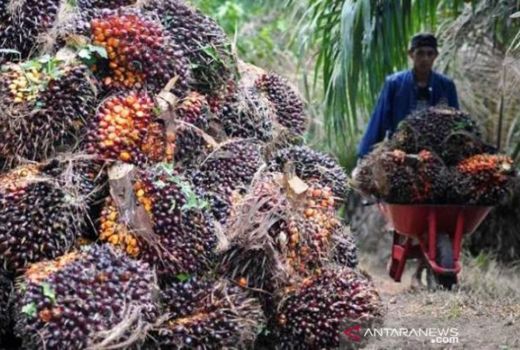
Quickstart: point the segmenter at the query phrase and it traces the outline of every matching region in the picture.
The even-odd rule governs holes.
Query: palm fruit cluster
[[[288,167],[293,166],[296,175],[305,181],[318,180],[332,189],[335,196],[341,201],[346,200],[347,190],[347,176],[339,164],[330,156],[319,152],[312,149],[307,146],[292,146],[280,150],[273,155],[269,165],[269,170],[283,172]]]
[[[292,190],[284,185],[284,175],[272,173],[256,183],[250,193],[239,202],[227,227],[232,233],[228,235],[229,245],[221,254],[220,269],[238,284],[251,288],[271,293],[292,281],[298,281],[330,262],[336,263],[354,268],[357,263],[355,243],[349,233],[341,224],[335,210],[335,200],[330,189],[317,182],[313,183],[301,194],[295,195]]]
[[[340,344],[341,328],[346,320],[361,320],[378,323],[382,320],[382,302],[371,281],[365,276],[348,268],[329,267],[306,279],[298,286],[286,288],[279,296],[281,300],[272,321],[275,335],[277,339],[275,347],[281,349],[327,349],[338,348]]]
[[[497,155],[495,148],[481,141],[481,134],[475,122],[465,113],[449,108],[431,107],[413,114],[402,121],[392,139],[384,141],[362,160],[355,171],[353,185],[366,195],[370,195],[392,203],[474,204],[479,205],[494,205],[505,199],[510,195],[513,181],[516,175],[512,160],[506,156]]]
[[[219,111],[219,120],[225,132],[229,137],[248,138],[254,138],[265,142],[270,141],[273,137],[273,122],[275,119],[275,114],[273,108],[271,108],[269,100],[265,97],[254,87],[248,87],[244,86],[237,89],[226,97],[222,107]]]
[[[480,154],[468,158],[460,162],[455,169],[454,180],[454,188],[452,201],[459,201],[463,203],[492,205],[501,201],[507,197],[508,193],[512,188],[515,172],[512,159],[508,156],[498,155]]]
[[[395,203],[435,203],[446,197],[446,185],[449,177],[446,168],[441,160],[429,151],[423,150],[417,154],[410,154],[398,149],[394,150],[387,150],[369,157],[361,163],[362,172],[369,173],[370,182],[367,187],[361,189],[366,193],[372,194],[388,202]],[[362,185],[368,185],[364,181]]]
[[[254,348],[261,334],[272,334],[273,348],[285,347],[291,336],[299,334],[291,323],[281,325],[274,321],[289,316],[288,299],[300,310],[320,308],[320,312],[305,315],[305,322],[321,327],[323,316],[333,311],[335,316],[348,319],[363,313],[379,319],[380,309],[368,307],[364,297],[376,295],[371,285],[340,270],[357,267],[356,244],[337,212],[347,193],[345,174],[332,158],[302,146],[307,125],[303,102],[296,91],[282,77],[237,60],[226,35],[215,22],[181,0],[82,0],[56,3],[57,11],[44,9],[54,0],[0,0],[0,27],[0,46],[5,49],[6,37],[23,44],[22,60],[29,53],[32,60],[5,64],[0,68],[0,133],[0,274],[18,278],[8,301],[11,321],[4,319],[6,288],[0,294],[0,336],[14,339],[13,348],[80,349]],[[338,330],[325,327],[313,329],[319,339],[308,337],[294,341],[298,348],[310,349],[333,342]],[[342,298],[351,297],[352,301],[329,304],[312,301],[336,298],[320,276],[336,283]],[[318,285],[308,298],[299,293],[311,282]],[[16,19],[24,17],[24,25],[12,25]],[[25,165],[20,159],[34,161]]]
[[[480,129],[474,120],[466,113],[450,108],[429,107],[430,108],[415,112],[400,123],[396,132],[391,141],[392,148],[400,149],[408,153],[417,153],[421,150],[426,149],[442,157],[443,161],[448,165],[453,165],[463,158],[483,152],[485,146],[480,140],[482,136]],[[464,149],[458,148],[464,145]]]
[[[45,176],[35,164],[17,168],[0,176],[0,268],[13,273],[21,274],[29,263],[54,258],[66,252],[72,247],[75,240],[79,235],[81,226],[86,216],[81,198],[61,185],[53,177]]]
[[[4,337],[6,337],[11,322],[9,310],[9,302],[13,284],[10,278],[4,273],[0,271],[0,346],[2,346]]]
[[[205,95],[217,100],[222,100],[227,92],[229,82],[234,80],[236,75],[236,59],[233,54],[231,43],[221,28],[217,25],[215,21],[190,6],[184,0],[152,0],[144,6],[145,9],[155,11],[160,14],[160,19],[164,27],[172,37],[175,42],[179,44],[191,66],[190,88]]]
[[[55,22],[61,5],[59,0],[38,0],[8,1],[2,0],[0,7],[0,42],[0,48],[16,50],[20,54],[15,54],[8,52],[0,53],[0,63],[20,58],[27,58],[38,50],[38,45],[47,31],[51,29]]]
[[[121,248],[129,255],[148,263],[156,269],[160,278],[164,280],[170,279],[180,274],[198,274],[209,270],[214,260],[214,251],[217,241],[215,230],[208,211],[207,205],[192,188],[190,184],[181,176],[174,173],[172,169],[161,164],[141,171],[135,178],[132,189],[135,196],[135,201],[144,211],[144,217],[140,221],[148,221],[152,232],[144,232],[147,222],[125,222],[120,215],[121,206],[118,207],[112,199],[108,199],[107,203],[102,212],[100,222],[100,240]]]
[[[31,160],[44,160],[54,155],[59,151],[72,149],[80,138],[85,126],[94,112],[96,105],[96,94],[94,85],[86,66],[73,62],[65,62],[55,58],[46,57],[41,59],[22,63],[5,65],[0,73],[1,78],[0,89],[0,107],[3,112],[0,115],[0,131],[3,136],[0,142],[0,156],[8,164],[14,163],[19,156]]]
[[[250,348],[256,338],[258,330],[265,322],[263,313],[258,301],[251,297],[241,288],[225,280],[206,280],[193,279],[183,282],[175,282],[164,288],[161,294],[169,317],[164,323],[152,331],[150,345],[150,349],[163,348],[195,349]]]
[[[111,96],[104,101],[99,107],[95,117],[90,124],[85,147],[88,153],[97,155],[106,160],[118,160],[129,163],[137,164],[154,163],[173,159],[173,144],[167,141],[164,123],[157,119],[154,111],[155,105],[151,97],[145,92],[132,91],[127,93],[122,93]]]
[[[103,81],[106,86],[117,89],[146,88],[152,91],[159,91],[172,79],[176,79],[174,90],[177,95],[182,96],[187,88],[187,62],[180,49],[166,33],[161,24],[147,17],[142,12],[135,10],[116,10],[112,12],[103,12],[100,16],[93,19],[91,25],[93,44],[104,47],[107,51],[110,74]]]
[[[143,340],[138,336],[140,332],[144,334],[144,327],[154,322],[158,316],[157,287],[154,274],[146,264],[128,258],[107,246],[92,245],[81,251],[72,252],[53,260],[33,264],[18,281],[14,301],[15,333],[22,340],[24,348],[69,349],[77,349],[98,345],[113,345],[124,342],[128,346]],[[105,338],[99,339],[103,334]]]
[[[208,134],[210,131],[210,125],[212,118],[209,105],[205,96],[197,92],[190,92],[179,104],[175,109],[176,115],[176,120],[174,130],[174,158],[175,162],[186,169],[199,163],[213,150],[213,145]]]
[[[273,73],[260,75],[254,85],[264,94],[272,104],[276,113],[276,122],[277,122],[295,134],[300,135],[305,132],[307,125],[307,121],[305,115],[303,102],[297,94],[295,90],[289,85],[285,79],[278,75]]]
[[[201,164],[193,175],[192,180],[194,185],[204,191],[207,198],[217,219],[222,222],[226,221],[231,212],[231,208],[233,204],[239,196],[247,191],[253,179],[255,174],[263,163],[260,144],[257,141],[245,140],[229,140],[210,154]]]

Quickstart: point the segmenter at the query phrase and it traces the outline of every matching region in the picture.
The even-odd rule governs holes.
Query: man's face
[[[417,72],[425,73],[429,72],[432,68],[434,62],[437,57],[437,52],[434,48],[425,46],[426,47],[419,47],[409,51],[409,57],[412,59],[414,68]]]

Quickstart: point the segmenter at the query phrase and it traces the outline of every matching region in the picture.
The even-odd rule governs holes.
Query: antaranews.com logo
[[[361,347],[368,343],[372,337],[404,337],[420,339],[425,339],[431,343],[436,344],[455,344],[459,343],[459,332],[457,328],[451,327],[440,328],[434,327],[417,328],[395,327],[374,327],[368,324],[362,322],[348,321],[343,323],[340,336],[340,349],[356,349]]]

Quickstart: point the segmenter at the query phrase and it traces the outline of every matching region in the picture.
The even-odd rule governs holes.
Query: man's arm
[[[453,81],[450,81],[449,83],[448,94],[448,104],[449,106],[454,108],[459,109],[459,104],[458,97],[456,89],[456,87]]]
[[[386,132],[388,121],[390,118],[391,105],[392,101],[391,96],[391,83],[387,78],[381,92],[375,108],[373,112],[365,133],[358,147],[358,158],[361,158],[370,152],[373,145],[383,140]]]

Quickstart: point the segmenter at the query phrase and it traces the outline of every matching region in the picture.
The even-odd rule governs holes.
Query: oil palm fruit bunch
[[[120,9],[112,11],[104,11],[91,21],[91,35],[93,44],[105,48],[108,56],[109,75],[103,79],[103,84],[109,88],[120,89],[136,89],[145,88],[151,91],[158,92],[172,79],[176,79],[172,92],[179,97],[183,97],[187,89],[188,66],[182,52],[158,21],[136,9]]]
[[[187,281],[170,283],[161,293],[169,317],[165,322],[151,332],[150,348],[157,349],[167,349],[171,348],[186,349],[214,349],[231,348],[236,349],[249,348],[254,341],[258,331],[265,322],[263,313],[258,301],[251,297],[241,287],[236,286],[225,280],[214,281],[210,280],[191,279]]]
[[[223,99],[227,92],[229,82],[234,80],[236,75],[236,60],[232,52],[231,43],[216,22],[190,6],[184,0],[152,0],[144,5],[144,9],[155,11],[160,14],[160,19],[163,25],[174,40],[182,49],[190,63],[191,76],[190,85],[191,90],[219,99]]]
[[[215,229],[206,203],[194,191],[189,183],[181,176],[174,173],[171,167],[164,164],[160,164],[140,171],[133,184],[133,190],[137,202],[145,211],[146,218],[136,220],[149,220],[152,232],[144,232],[138,227],[133,227],[127,222],[121,220],[120,210],[112,200],[108,202],[102,213],[100,223],[100,240],[119,247],[131,256],[147,262],[156,269],[161,280],[168,280],[182,273],[195,274],[202,273],[209,270],[215,259],[214,252],[217,241]]]
[[[81,10],[85,9],[86,10],[94,8],[103,9],[116,9],[122,7],[131,5],[136,3],[136,0],[78,0],[77,5]]]
[[[227,96],[218,114],[218,118],[225,132],[229,137],[248,138],[254,138],[264,142],[270,141],[273,137],[273,120],[275,120],[275,116],[269,101],[265,96],[261,95],[255,87],[244,87],[237,88],[237,89]]]
[[[2,268],[10,272],[20,274],[28,264],[46,259],[52,259],[68,251],[73,245],[80,232],[83,223],[86,218],[85,203],[81,197],[72,189],[63,187],[57,180],[42,173],[36,164],[20,167],[2,175],[0,179],[0,263]]]
[[[4,63],[13,59],[26,58],[38,51],[37,47],[41,38],[54,24],[57,18],[60,7],[60,0],[34,0],[8,1],[2,0],[0,7],[1,14],[0,17],[0,48],[17,50],[21,54],[0,53],[0,63]]]
[[[247,139],[243,140],[237,139],[222,144],[208,156],[193,174],[192,181],[195,186],[205,192],[205,196],[210,202],[210,206],[214,214],[219,221],[225,222],[230,214],[231,210],[233,204],[239,196],[248,190],[255,174],[262,164],[261,147],[257,141]]]
[[[364,275],[348,268],[331,267],[322,270],[298,284],[287,288],[280,295],[280,301],[277,307],[277,311],[272,322],[272,331],[277,339],[276,348],[283,349],[325,349],[338,348],[340,344],[341,328],[346,320],[363,320],[367,322],[378,323],[383,319],[383,309],[381,300],[371,281]]]
[[[122,343],[127,348],[143,340],[147,326],[156,321],[158,314],[158,304],[156,298],[158,291],[153,271],[144,263],[133,260],[107,246],[90,245],[80,251],[71,252],[56,259],[33,264],[18,281],[14,301],[15,333],[22,341],[23,348],[72,349],[80,349],[92,346],[101,348]]]
[[[284,78],[274,73],[260,75],[254,84],[267,98],[271,103],[276,113],[276,122],[296,135],[303,135],[307,127],[307,119],[305,115],[303,102],[296,92],[287,82]]]
[[[317,183],[310,183],[305,193],[296,196],[283,187],[283,174],[267,174],[262,180],[254,184],[253,189],[237,205],[227,227],[229,245],[221,256],[220,267],[224,274],[239,284],[252,288],[272,292],[294,279],[306,277],[315,270],[332,261],[336,261],[347,266],[354,267],[357,259],[354,243],[347,230],[343,229],[341,223],[336,216],[333,197],[330,189]]]
[[[429,151],[425,150],[420,151],[419,154],[408,154],[401,150],[396,150],[380,152],[375,159],[370,157],[360,165],[361,170],[356,177],[359,179],[359,174],[369,173],[371,178],[372,183],[368,184],[364,184],[365,190],[371,189],[373,195],[386,201],[393,203],[426,203],[444,201],[448,184],[447,177],[447,169],[439,158]]]
[[[80,138],[83,129],[94,113],[96,105],[96,91],[86,66],[73,62],[66,62],[47,56],[39,59],[18,64],[11,64],[5,65],[0,73],[1,78],[0,89],[0,107],[3,112],[0,116],[0,131],[3,136],[0,142],[0,156],[9,165],[15,162],[18,157],[40,161],[53,156],[59,151],[72,149]]]
[[[481,138],[481,133],[475,121],[467,114],[455,109],[444,107],[431,107],[414,113],[399,124],[398,128],[392,139],[391,144],[393,148],[400,149],[408,153],[417,153],[423,149],[429,150],[440,156],[444,153],[449,158],[443,159],[448,165],[454,161],[451,158],[453,152],[448,151],[453,150],[461,140],[461,136],[452,137],[456,135],[464,135],[472,139],[477,140]],[[478,153],[481,146],[478,142],[469,142],[465,146],[475,146],[475,149],[464,150],[471,155]],[[450,146],[450,142],[455,143]]]
[[[210,153],[213,149],[213,145],[208,134],[212,120],[210,109],[206,97],[196,92],[190,92],[179,104],[175,109],[177,121],[174,130],[174,145],[175,143],[174,158],[176,164],[181,166],[187,170],[201,162],[203,157]]]
[[[479,154],[461,161],[455,168],[454,181],[454,191],[449,193],[456,194],[450,201],[461,201],[464,203],[486,205],[493,205],[505,200],[512,191],[516,172],[511,158],[503,155],[499,155]]]
[[[347,176],[342,168],[335,159],[328,155],[319,152],[312,149],[307,146],[292,146],[280,150],[273,154],[269,163],[269,170],[282,172],[286,170],[286,166],[292,164],[296,175],[305,181],[317,179],[323,184],[327,185],[332,189],[334,194],[339,200],[338,202],[345,200],[348,192],[347,183]]]
[[[97,155],[106,160],[118,160],[128,163],[140,165],[147,163],[171,160],[173,156],[173,144],[167,142],[165,126],[156,116],[154,111],[155,105],[150,95],[145,92],[134,91],[119,93],[109,97],[99,107],[95,117],[90,124],[85,147],[88,153]]]
[[[0,345],[1,347],[7,334],[9,330],[11,321],[9,309],[9,302],[13,284],[10,278],[4,272],[0,271]]]

